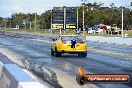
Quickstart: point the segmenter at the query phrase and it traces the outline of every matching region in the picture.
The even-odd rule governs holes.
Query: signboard
[[[77,27],[77,7],[66,7],[66,29],[76,29]]]
[[[52,24],[52,29],[62,29],[63,28],[63,24]]]
[[[72,25],[68,24],[66,26],[67,29],[76,29],[76,25],[74,25],[70,24]]]
[[[64,28],[64,14],[63,7],[54,7],[52,11],[52,29],[57,29]]]
[[[51,25],[52,29],[76,29],[77,27],[77,7],[54,7],[52,11],[52,24]]]

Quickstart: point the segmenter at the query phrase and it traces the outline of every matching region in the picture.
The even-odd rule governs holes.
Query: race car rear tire
[[[87,52],[83,52],[85,53],[79,53],[78,56],[81,57],[86,58],[87,54]]]
[[[82,57],[86,58],[87,57],[87,53],[88,52],[84,53],[83,52]]]
[[[54,52],[51,48],[51,55],[54,56]]]
[[[56,48],[55,50],[55,55],[56,57],[60,57],[61,56],[61,52],[58,52]]]

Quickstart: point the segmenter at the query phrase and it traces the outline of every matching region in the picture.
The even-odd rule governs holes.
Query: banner
[[[130,80],[131,78],[129,74],[90,74],[86,73],[85,68],[84,70],[81,66],[77,69],[77,73],[78,73],[76,77],[76,80],[79,85],[83,85],[87,83],[130,83]]]
[[[52,29],[63,29],[63,24],[52,24]]]
[[[69,29],[76,29],[76,25],[66,25],[66,28]]]

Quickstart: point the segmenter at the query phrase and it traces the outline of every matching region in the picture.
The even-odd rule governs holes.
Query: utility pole
[[[82,0],[83,4],[84,4],[83,7],[83,34],[84,36],[84,31],[85,19],[84,15],[85,15],[84,9],[86,0]]]
[[[38,13],[35,13],[35,28],[34,26],[35,30],[35,34],[36,32],[36,14]]]
[[[84,34],[84,13],[85,15],[84,10],[84,5],[83,8],[83,36]]]
[[[123,11],[123,5],[122,7],[122,39],[123,37],[123,24],[124,26],[123,18],[123,14],[124,16]]]
[[[78,5],[77,8],[77,31],[79,29],[78,24]]]
[[[132,1],[131,4],[130,6],[132,6]],[[131,9],[130,7],[130,11],[132,11]]]
[[[64,35],[66,31],[66,7],[64,5]]]
[[[11,17],[10,20],[10,29],[12,27],[11,24]]]
[[[4,18],[3,20],[4,24],[4,28],[6,28],[7,18]]]
[[[51,33],[52,34],[53,34],[52,23],[52,8],[51,10],[51,31],[50,29]]]
[[[35,13],[35,34],[37,34],[36,26],[37,20],[36,21],[37,17],[37,15],[36,17],[37,13]],[[39,34],[38,36],[38,41],[39,39]]]
[[[6,30],[7,23],[5,20],[5,28]]]

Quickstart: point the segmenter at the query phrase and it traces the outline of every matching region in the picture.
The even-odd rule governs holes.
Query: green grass
[[[50,31],[47,29],[35,29],[37,30],[33,29],[19,30],[18,29],[6,28],[7,29],[4,28],[0,30],[12,31],[19,32],[31,33],[35,33],[34,34],[36,33],[41,34],[50,34]],[[101,34],[99,35],[98,33],[94,34],[87,34],[85,31],[85,35],[88,36],[98,36],[111,37],[121,37],[121,34],[117,35],[119,34],[114,35],[103,33],[105,34]],[[128,34],[128,37],[131,38],[132,38],[132,30],[130,31],[128,31],[124,30],[124,35],[127,34]],[[75,34],[75,31],[73,30],[66,30],[66,34]],[[60,33],[59,29],[58,31],[55,31],[54,33],[55,35],[59,35]],[[64,30],[62,30],[62,34],[64,34]],[[79,34],[80,35],[84,34],[83,33],[83,32]]]
[[[125,29],[124,34],[128,34],[128,37],[132,38],[132,30],[130,31],[126,31]]]
[[[2,28],[2,30],[9,31],[20,31],[18,29],[8,28]]]
[[[20,29],[7,28],[2,30],[8,31],[21,32],[34,33],[42,33],[42,34],[46,33],[50,33],[48,30],[44,29],[35,29],[37,30],[33,29],[23,29],[25,30],[22,29],[18,30]]]

